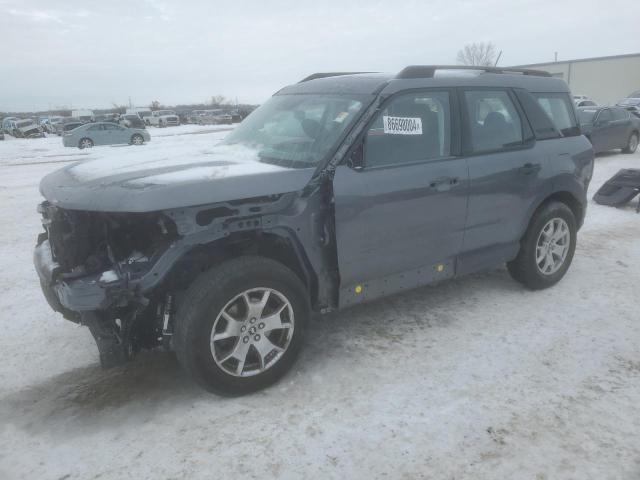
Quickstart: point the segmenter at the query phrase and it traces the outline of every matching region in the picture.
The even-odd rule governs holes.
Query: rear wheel
[[[571,263],[575,251],[577,236],[576,220],[572,210],[565,204],[554,200],[542,206],[534,215],[526,232],[521,241],[521,246],[517,257],[506,265],[512,277],[527,287],[534,290],[546,288],[556,284],[566,273]]]
[[[238,395],[248,393],[268,386],[284,375],[293,364],[301,345],[303,332],[309,315],[308,295],[300,280],[291,270],[279,263],[262,257],[242,257],[225,262],[202,274],[189,288],[180,302],[177,310],[174,343],[178,358],[183,367],[194,380],[208,390],[217,393]]]
[[[95,145],[94,144],[92,140],[88,138],[82,138],[79,142],[79,147],[80,149],[91,148]]]
[[[630,136],[628,140],[627,145],[622,151],[624,152],[622,153],[627,153],[631,154],[635,152],[637,149],[639,142],[639,137],[638,133],[634,132]]]
[[[139,134],[134,134],[131,138],[131,144],[136,145],[142,145],[144,142],[144,138]]]

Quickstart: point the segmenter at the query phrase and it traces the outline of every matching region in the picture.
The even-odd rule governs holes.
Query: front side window
[[[580,133],[578,125],[573,113],[573,108],[568,95],[560,93],[536,93],[535,95],[540,105],[547,115],[552,121],[556,128],[565,136],[579,135]]]
[[[104,127],[105,130],[115,130],[120,131],[125,129],[121,127],[114,124],[105,124]]]
[[[295,95],[276,95],[253,112],[223,141],[223,145],[233,145],[238,144],[254,150],[258,159],[262,162],[293,168],[307,168],[317,166],[335,146],[345,130],[349,128],[358,117],[365,104],[371,101],[371,95],[309,94]]]
[[[401,95],[392,99],[378,115],[367,131],[364,144],[365,164],[368,167],[384,166],[446,157],[450,155],[450,136],[451,112],[448,92],[434,91]]]
[[[596,122],[599,124],[604,124],[612,121],[613,118],[610,110],[608,109],[603,109],[605,110],[601,110],[597,117]]]
[[[465,99],[468,115],[472,151],[477,152],[499,150],[519,145],[523,143],[522,123],[519,115],[511,99],[506,91],[499,91],[480,90],[476,91],[465,91]]]

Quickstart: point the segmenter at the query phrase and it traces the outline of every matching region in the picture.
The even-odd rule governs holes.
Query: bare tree
[[[124,105],[119,105],[115,102],[112,102],[112,110],[111,108],[112,113],[125,114],[127,107]]]
[[[457,61],[459,64],[473,66],[493,66],[495,62],[496,52],[496,48],[494,44],[490,42],[480,42],[465,45],[463,49],[459,50],[457,54]]]
[[[151,102],[150,106],[151,110],[156,110],[164,108],[162,104],[157,100],[155,100]]]
[[[228,99],[225,96],[221,95],[215,95],[211,97],[210,102],[212,106],[220,106],[228,103]]]

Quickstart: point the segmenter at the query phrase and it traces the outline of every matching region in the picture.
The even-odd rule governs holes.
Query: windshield
[[[247,117],[222,143],[227,144],[240,144],[258,150],[258,155],[263,162],[294,168],[303,168],[314,167],[326,156],[345,130],[354,122],[362,108],[364,99],[370,97],[362,95],[329,95],[311,94],[309,95],[278,95],[273,97]]]
[[[581,124],[591,124],[598,110],[594,109],[579,109],[578,112],[579,119]]]

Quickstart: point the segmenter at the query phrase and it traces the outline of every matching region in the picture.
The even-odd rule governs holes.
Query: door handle
[[[526,175],[531,175],[529,174],[537,173],[541,168],[541,164],[525,163],[520,169],[521,172]]]
[[[433,180],[429,183],[429,187],[436,190],[440,192],[450,190],[454,186],[458,184],[459,180],[457,177],[444,177]]]

